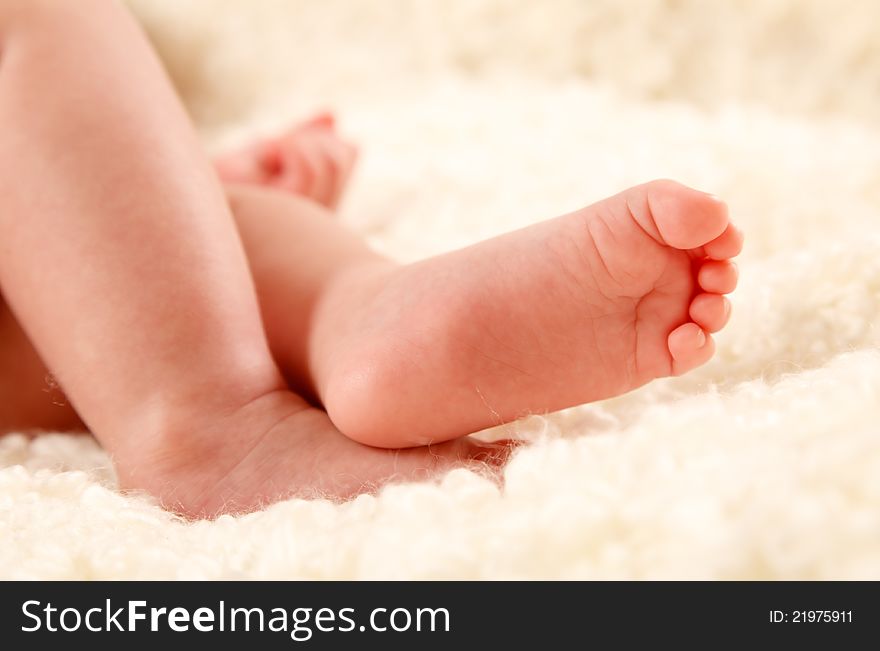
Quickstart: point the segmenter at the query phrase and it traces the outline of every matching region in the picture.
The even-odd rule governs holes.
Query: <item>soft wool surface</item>
[[[880,578],[880,125],[880,4],[786,0],[735,3],[683,1],[521,3],[516,0],[357,3],[341,0],[232,2],[141,0],[134,2],[212,148],[222,146],[331,104],[339,110],[344,130],[363,145],[364,159],[341,218],[401,261],[423,257],[584,205],[654,176],[675,178],[725,197],[748,236],[731,325],[718,338],[718,355],[709,365],[683,378],[661,381],[617,399],[513,424],[488,436],[516,435],[532,441],[509,463],[503,489],[469,472],[455,471],[436,484],[398,485],[345,504],[292,500],[244,517],[186,524],[159,509],[147,498],[117,493],[108,458],[90,438],[52,434],[0,438],[0,575],[9,578],[286,578],[543,577],[576,578]]]

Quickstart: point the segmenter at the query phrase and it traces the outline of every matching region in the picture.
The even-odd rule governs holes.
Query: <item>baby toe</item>
[[[695,323],[687,323],[673,330],[668,337],[667,343],[672,359],[672,375],[681,375],[707,362],[714,355],[715,345],[711,336],[705,333],[703,329]]]
[[[698,273],[698,285],[706,292],[717,294],[724,294],[732,292],[736,287],[738,279],[738,269],[734,262],[727,260],[709,260],[702,265]]]
[[[725,326],[730,316],[731,306],[727,298],[721,295],[704,293],[694,297],[689,309],[689,317],[707,332],[717,332]]]
[[[742,231],[731,223],[722,234],[704,246],[707,257],[717,260],[723,260],[734,257],[740,254],[742,250],[744,241],[744,235]]]
[[[333,129],[335,126],[335,115],[330,111],[321,111],[299,125],[296,128],[305,129],[317,128],[320,129]]]
[[[314,182],[316,177],[316,170],[309,158],[298,151],[289,151],[284,154],[283,161],[277,174],[272,177],[271,184],[278,189],[287,191],[307,197],[312,195]]]
[[[650,223],[643,225],[650,234],[656,229],[662,243],[678,249],[687,250],[699,247],[719,237],[728,226],[728,211],[725,203],[713,195],[707,194],[669,180],[659,180],[640,186],[629,191],[628,204],[632,212],[638,205],[644,205],[654,227]],[[645,221],[634,210],[633,215],[641,224]]]

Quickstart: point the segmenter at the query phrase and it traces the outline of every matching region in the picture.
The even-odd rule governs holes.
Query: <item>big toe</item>
[[[727,206],[723,201],[713,195],[698,191],[671,180],[657,180],[631,189],[627,201],[634,218],[651,234],[663,244],[679,249],[685,250],[698,248],[718,238],[727,228],[729,221]]]

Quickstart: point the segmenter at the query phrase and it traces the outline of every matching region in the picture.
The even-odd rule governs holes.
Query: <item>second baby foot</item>
[[[239,183],[263,186],[305,197],[331,209],[335,208],[340,201],[357,158],[357,148],[337,135],[334,117],[329,113],[321,113],[277,136],[260,140],[220,156],[214,161],[216,170],[223,183]]]
[[[132,440],[129,447],[117,448],[113,454],[121,488],[143,490],[157,497],[165,508],[190,517],[213,517],[220,514],[253,511],[281,499],[294,497],[342,500],[376,490],[388,483],[431,480],[455,468],[465,468],[495,477],[513,450],[513,442],[483,443],[469,436],[437,445],[401,450],[388,450],[363,445],[342,435],[330,422],[326,413],[307,404],[303,399],[287,390],[267,394],[231,412],[200,414],[192,424],[177,431],[178,435]]]
[[[708,361],[715,350],[711,334],[726,325],[731,307],[725,295],[736,287],[737,271],[730,259],[740,253],[744,237],[729,221],[726,205],[717,198],[670,181],[656,181],[633,188],[581,210],[450,253],[402,267],[390,265],[351,279],[338,302],[329,295],[322,310],[328,315],[348,315],[316,330],[315,354],[328,361],[316,370],[316,389],[335,425],[350,438],[375,446],[398,447],[437,442],[534,413],[544,413],[621,394],[658,377],[682,374]],[[363,285],[358,293],[351,288],[357,281]]]

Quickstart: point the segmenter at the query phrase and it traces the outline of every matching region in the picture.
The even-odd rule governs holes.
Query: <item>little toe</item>
[[[689,317],[707,332],[716,332],[722,329],[729,319],[731,308],[730,302],[726,297],[716,294],[704,293],[696,296],[691,303],[689,310]]]
[[[740,254],[742,250],[744,242],[744,235],[742,231],[731,223],[722,234],[704,246],[706,256],[712,259],[719,260],[723,260],[734,257]]]
[[[738,269],[735,263],[728,260],[709,260],[702,265],[698,273],[698,283],[703,291],[716,294],[724,294],[732,292],[736,287],[738,279]]]
[[[681,375],[707,362],[714,355],[715,346],[712,337],[704,332],[702,328],[695,323],[687,323],[673,330],[668,337],[667,343],[672,359],[672,375]]]

